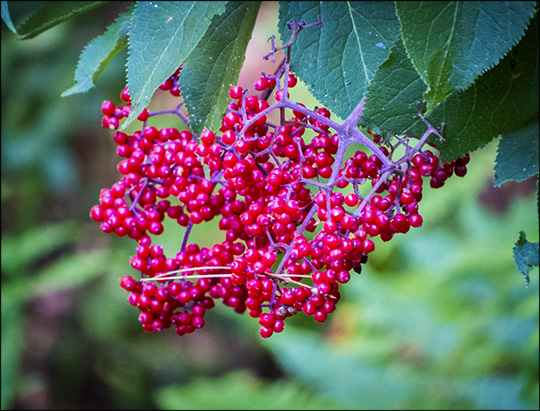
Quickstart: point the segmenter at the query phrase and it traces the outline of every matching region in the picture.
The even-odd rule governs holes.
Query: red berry
[[[375,246],[372,240],[368,239],[365,239],[363,243],[363,250],[365,253],[369,253],[373,251],[375,247]]]
[[[232,130],[227,130],[223,133],[222,138],[222,142],[228,145],[233,145],[236,140],[235,132]]]
[[[463,156],[458,158],[456,161],[456,166],[464,166],[469,163],[470,159],[470,154],[468,153]]]
[[[424,159],[421,154],[417,154],[413,157],[412,161],[415,166],[418,167],[422,166],[424,163]]]
[[[110,116],[114,115],[116,107],[115,106],[112,102],[108,101],[103,101],[101,108],[101,110],[103,113],[104,114]]]
[[[357,205],[358,203],[358,199],[356,195],[357,194],[351,193],[347,195],[346,195],[344,199],[345,204],[350,207],[353,207]]]
[[[241,99],[242,97],[243,88],[239,86],[232,86],[229,90],[228,92],[230,97],[233,99]]]
[[[148,114],[148,110],[145,108],[137,118],[140,121],[145,121],[147,120],[149,116]]]
[[[131,98],[128,89],[128,87],[126,86],[121,93],[121,95],[120,96],[122,101],[127,103],[131,102]]]
[[[415,214],[411,214],[409,217],[409,222],[412,227],[419,227],[422,225],[423,221],[423,219],[420,214],[416,213]]]
[[[215,137],[214,133],[210,130],[206,129],[204,129],[201,134],[201,142],[206,145],[210,145],[215,142]]]
[[[275,96],[276,101],[280,101],[282,98],[283,94],[283,90],[279,90],[274,93],[274,98]],[[287,98],[289,98],[289,94],[287,91]]]
[[[269,338],[273,333],[273,329],[271,328],[269,328],[262,326],[260,328],[260,334],[262,338]]]
[[[320,323],[325,322],[327,318],[327,314],[325,311],[321,310],[317,310],[313,315],[315,320],[316,321]]]
[[[261,91],[264,90],[269,87],[269,84],[267,80],[263,77],[261,77],[254,83],[254,87],[257,91]]]
[[[293,75],[295,74],[290,73],[288,76],[288,80],[287,84],[289,88],[293,88],[297,83],[297,78]]]
[[[456,166],[454,170],[455,174],[459,177],[463,177],[466,175],[467,171],[467,168],[464,164],[463,166]]]
[[[239,116],[235,113],[234,112],[230,112],[224,117],[222,122],[224,127],[228,129],[233,129],[234,127],[240,120]]]
[[[245,100],[245,104],[246,108],[248,111],[252,111],[256,110],[259,106],[259,101],[257,97],[255,96],[247,96]]]

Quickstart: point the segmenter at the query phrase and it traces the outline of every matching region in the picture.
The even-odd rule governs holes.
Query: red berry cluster
[[[327,108],[311,110],[289,100],[289,91],[298,81],[286,63],[279,72],[271,76],[264,75],[255,82],[254,89],[263,92],[279,87],[273,96],[277,102],[271,106],[263,96],[250,95],[239,86],[230,87],[231,100],[218,133],[206,129],[197,137],[192,131],[148,126],[147,119],[160,113],[143,112],[138,119],[143,122],[142,130],[132,133],[116,132],[117,154],[124,159],[117,166],[123,177],[109,189],[101,190],[100,203],[91,209],[91,218],[100,223],[103,232],[134,239],[139,244],[130,262],[139,279],[126,275],[120,279],[120,286],[130,293],[128,301],[140,309],[139,319],[145,331],[151,332],[174,326],[180,336],[204,326],[204,315],[218,299],[238,313],[247,312],[260,323],[260,335],[265,338],[282,331],[287,318],[301,311],[323,323],[340,300],[339,287],[350,280],[350,270],[358,272],[376,246],[373,239],[378,236],[384,241],[423,224],[417,205],[422,198],[423,178],[430,178],[430,186],[437,189],[453,174],[464,176],[469,156],[442,165],[433,150],[413,150],[402,138],[399,143],[408,147],[406,155],[392,162],[396,147],[371,131],[370,153],[360,149],[345,160],[345,150],[351,143],[339,134]],[[165,256],[161,246],[152,242],[164,231],[163,220],[168,217],[186,229],[184,240],[175,256]],[[216,219],[225,239],[209,248],[187,243],[192,227]],[[118,107],[107,101],[102,106],[104,128],[118,129],[118,119],[128,116],[130,105]],[[159,88],[179,96],[178,70]],[[276,109],[280,114],[279,124],[272,124],[266,116]],[[120,99],[129,104],[129,93],[125,88]],[[368,192],[361,194],[361,187],[369,181]]]
[[[123,106],[116,106],[110,101],[103,101],[101,109],[104,116],[102,119],[102,126],[116,131],[119,127],[119,121],[128,117],[131,109],[131,99],[127,85],[121,93],[120,96],[122,102],[127,103]],[[174,96],[180,96],[181,92],[179,81],[179,76],[181,69],[181,65],[164,83],[159,86],[159,90],[167,90]],[[148,118],[148,112],[146,107],[137,118],[139,121],[146,121]]]

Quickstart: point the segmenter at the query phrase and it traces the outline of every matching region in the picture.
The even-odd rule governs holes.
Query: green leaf
[[[79,16],[95,8],[103,5],[107,3],[106,1],[82,1],[74,2],[52,1],[46,1],[42,8],[33,14],[18,27],[18,32],[22,37],[22,39],[30,39],[55,26],[71,18]]]
[[[370,1],[354,2],[306,1],[280,2],[279,13],[279,31],[283,43],[288,41],[292,32],[287,27],[287,22],[300,21],[304,20],[307,24],[317,22],[320,14],[323,27],[316,26],[307,28],[299,33],[291,48],[291,62],[292,68],[301,80],[305,82],[310,92],[323,104],[340,117],[346,118],[363,98],[372,80],[379,65],[387,59],[391,47],[399,33],[399,25],[395,12],[394,3]]]
[[[2,180],[0,188],[0,202],[2,206],[4,205],[7,200],[11,198],[14,194],[16,189],[15,190],[14,184],[11,183],[6,180]]]
[[[527,286],[530,282],[529,273],[534,266],[539,267],[539,242],[533,243],[527,241],[525,233],[521,230],[520,232],[519,238],[513,249],[513,254],[516,265],[518,269],[523,275],[527,282]]]
[[[221,1],[214,2],[206,1],[174,2],[146,2],[137,2],[131,22],[129,33],[129,52],[127,64],[127,81],[132,101],[132,105],[129,117],[123,124],[121,129],[125,129],[147,106],[151,99],[154,92],[186,59],[193,50],[206,31],[215,15],[220,15],[225,9],[225,2]]]
[[[229,373],[219,378],[198,378],[183,387],[171,386],[162,389],[158,392],[156,400],[161,409],[220,409],[235,410],[264,409],[339,409],[343,406],[317,393],[307,391],[304,387],[293,381],[281,380],[271,382],[259,379],[246,370],[236,370]],[[208,395],[209,391],[213,395]]]
[[[63,246],[75,240],[79,232],[79,227],[73,220],[60,223],[44,227],[39,227],[34,230],[25,232],[24,234],[18,237],[8,236],[3,236],[1,244],[2,252],[10,258],[1,258],[1,269],[3,274],[12,277],[23,271],[33,263],[38,258],[55,249]]]
[[[359,355],[354,351],[344,352],[321,340],[321,336],[311,332],[303,331],[288,327],[285,332],[277,338],[272,338],[265,342],[285,370],[294,376],[314,386],[318,392],[326,394],[333,398],[339,398],[345,407],[353,409],[389,409],[400,408],[399,404],[405,404],[411,394],[407,389],[412,382],[406,378],[403,368],[397,372],[395,367],[384,368],[375,363],[381,359],[392,354],[391,341],[379,345],[384,345],[373,359]]]
[[[518,130],[530,123],[534,118],[538,118],[539,106],[539,75],[538,70],[539,48],[538,15],[536,15],[522,40],[492,69],[480,76],[471,87],[464,91],[455,93],[435,109],[430,119],[436,123],[445,122],[445,133],[446,141],[440,145],[445,160],[452,160],[487,143],[497,136]]]
[[[8,2],[6,1],[2,1],[0,2],[1,6],[1,16],[7,26],[13,33],[17,34],[17,31],[15,27],[12,22],[9,11],[8,6]]]
[[[198,44],[195,52],[189,55],[181,71],[180,80],[182,87],[182,92],[190,117],[190,125],[196,134],[200,134],[204,128],[217,131],[221,126],[221,120],[230,99],[228,92],[229,88],[236,83],[245,58],[245,51],[251,36],[261,2],[244,2],[232,1],[227,3],[226,11],[221,15],[214,18],[209,28]]]
[[[437,127],[444,122],[444,143],[433,140],[442,153],[443,161],[450,161],[484,145],[499,135],[512,132],[522,128],[538,116],[539,104],[538,61],[538,16],[536,16],[523,38],[497,66],[482,75],[466,90],[454,93],[436,108],[428,118],[431,124]],[[420,96],[419,76],[415,79],[411,69],[411,62],[405,58],[398,42],[392,51],[397,57],[391,57],[383,64],[369,87],[364,111],[366,118],[361,120],[362,125],[379,127],[383,135],[411,133],[420,137],[425,131],[425,125],[415,117]]]
[[[538,138],[539,132],[539,124],[537,120],[536,122],[520,130],[504,135],[499,143],[496,161],[495,170],[494,186],[498,187],[507,180],[512,180],[519,182],[526,180],[539,172],[539,142]]]
[[[107,250],[100,250],[86,253],[68,255],[48,265],[40,270],[38,274],[30,277],[21,278],[3,284],[3,292],[21,301],[27,301],[41,294],[54,292],[79,287],[96,277],[106,272],[113,265],[115,257],[111,251]]]
[[[467,2],[463,1],[441,2],[412,2],[396,2],[396,12],[401,24],[403,41],[408,54],[415,68],[428,87],[425,96],[428,113],[455,91],[467,89],[477,77],[495,65],[522,37],[536,8],[536,2],[517,2],[509,1],[487,2]]]
[[[25,276],[23,270],[15,272],[20,276],[11,276],[10,280],[2,282],[1,308],[2,318],[2,353],[1,358],[2,374],[1,379],[2,409],[8,409],[11,402],[16,394],[19,377],[18,372],[20,359],[24,345],[21,323],[23,322],[23,304],[39,294],[80,286],[101,274],[118,259],[110,251],[105,250],[88,253],[72,255],[65,257],[41,270],[37,275]],[[40,229],[21,237],[18,242],[19,247],[13,254],[12,243],[3,239],[2,244],[2,250],[9,258],[2,258],[2,274],[13,274],[5,271],[6,265],[4,261],[12,258],[19,262],[20,268],[33,262],[33,257],[39,255],[44,251],[63,243],[72,235],[72,223],[67,223]],[[17,252],[21,253],[24,261],[20,264],[21,258],[15,259]],[[24,260],[26,256],[30,260]],[[73,233],[78,234],[79,230]]]
[[[422,100],[422,96],[425,89],[425,85],[419,76],[408,58],[402,42],[398,40],[391,50],[388,59],[379,68],[367,92],[363,113],[360,124],[387,136],[392,133],[405,134],[416,130],[421,120],[413,118],[418,112],[418,102]]]
[[[205,178],[209,181],[211,181],[212,176],[212,172],[208,165],[203,161],[202,160],[203,169]]]
[[[110,266],[112,260],[112,252],[105,250],[99,250],[82,254],[70,255],[49,266],[41,270],[39,276],[33,278],[31,282],[25,286],[26,292],[26,297],[30,299],[37,295],[49,292],[77,287],[102,274],[107,270],[107,261]]]
[[[62,93],[62,97],[84,92],[88,91],[95,86],[94,82],[104,68],[117,53],[124,49],[127,45],[127,33],[133,10],[131,7],[130,10],[120,14],[116,21],[110,25],[104,33],[91,41],[85,48],[80,55],[75,75],[75,85]]]
[[[21,357],[24,346],[25,348],[23,328],[21,325],[23,322],[23,308],[21,303],[2,289],[1,298],[1,319],[2,323],[1,344],[2,348],[1,353],[1,410],[9,409],[12,401],[16,396],[18,381],[20,381],[19,370],[19,364]]]

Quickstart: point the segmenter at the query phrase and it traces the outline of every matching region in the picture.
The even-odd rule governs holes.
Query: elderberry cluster
[[[118,131],[113,137],[121,160],[117,167],[122,176],[112,187],[101,191],[99,204],[91,208],[91,218],[99,223],[103,232],[133,239],[139,244],[130,262],[137,275],[123,275],[119,284],[129,293],[128,302],[140,310],[139,320],[147,333],[174,326],[179,336],[205,326],[204,315],[218,300],[238,313],[246,312],[259,321],[261,337],[266,338],[283,330],[287,318],[301,312],[323,323],[334,310],[341,297],[339,289],[351,279],[350,270],[359,271],[375,248],[374,237],[388,242],[394,235],[423,225],[418,205],[422,198],[424,179],[429,179],[431,188],[440,188],[451,175],[465,176],[469,156],[441,165],[437,150],[422,147],[430,134],[438,132],[429,125],[420,145],[410,146],[406,137],[396,137],[397,143],[382,140],[381,136],[369,131],[371,139],[360,132],[351,118],[341,125],[331,120],[331,112],[324,107],[311,110],[291,100],[288,91],[296,86],[297,80],[286,59],[272,76],[264,74],[254,84],[256,95],[236,85],[229,89],[231,100],[218,131],[204,130],[198,137],[189,128],[189,118],[180,112],[181,105],[172,111],[185,121],[188,129],[158,128],[146,125],[150,117],[166,113],[144,111],[138,118],[143,127],[131,135]],[[163,221],[167,218],[186,228],[184,238],[176,254],[167,256],[155,240],[164,230]],[[225,239],[208,249],[189,242],[189,234],[196,226],[216,219]],[[102,106],[104,126],[117,131],[120,119],[129,115],[130,99],[127,88],[121,94],[124,108],[105,100]],[[181,94],[178,82],[180,68],[159,88],[177,97]],[[353,143],[362,147],[347,159],[344,153]],[[267,116],[276,110],[280,121],[274,125]],[[405,154],[395,160],[398,146],[405,146]],[[275,103],[268,103],[273,95]]]

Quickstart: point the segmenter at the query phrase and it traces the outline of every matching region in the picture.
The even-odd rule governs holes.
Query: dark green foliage
[[[457,1],[429,3],[416,1],[396,3],[397,14],[401,24],[403,41],[408,55],[421,78],[427,86],[425,97],[427,101],[427,109],[430,113],[436,106],[457,90],[465,90],[483,73],[496,65],[499,61],[522,37],[536,8],[536,1],[524,2],[463,2]]]
[[[219,129],[225,108],[230,100],[228,93],[229,88],[236,82],[244,61],[246,48],[251,36],[259,8],[261,2],[228,2],[225,12],[213,20],[207,31],[198,44],[196,51],[188,56],[182,70],[180,80],[183,85],[183,93],[190,116],[190,123],[196,133],[200,134],[204,128],[215,130]]]
[[[280,36],[283,43],[289,40],[291,33],[286,24],[295,20],[316,23],[320,14],[323,27],[310,30],[299,35],[291,54],[292,67],[318,100],[339,116],[345,119],[366,93],[370,84],[377,72],[379,65],[385,61],[394,42],[399,36],[399,24],[395,14],[394,3],[373,1],[357,2],[309,2],[280,2]]]
[[[100,2],[50,2],[20,25],[21,9],[31,11],[35,3],[2,2],[2,154],[2,409],[35,407],[40,392],[49,398],[46,408],[211,408],[366,409],[377,408],[530,409],[538,406],[538,208],[534,196],[508,198],[508,212],[497,212],[483,204],[480,193],[492,182],[494,163],[496,186],[508,180],[522,181],[538,174],[538,91],[538,18],[531,19],[536,2],[450,4],[458,18],[468,6],[493,18],[493,27],[484,20],[480,30],[451,37],[446,61],[433,47],[425,61],[418,57],[423,27],[401,31],[419,12],[429,16],[440,6],[435,2],[416,3],[370,2],[281,2],[279,27],[281,39],[288,41],[286,22],[296,18],[315,23],[319,13],[325,26],[303,29],[292,48],[293,68],[323,105],[345,117],[366,94],[364,125],[387,133],[419,132],[418,101],[427,98],[433,109],[427,118],[447,124],[443,153],[448,159],[473,150],[469,174],[423,200],[424,227],[387,244],[381,242],[360,276],[354,275],[336,316],[324,326],[294,319],[286,332],[262,343],[253,333],[253,319],[217,309],[208,317],[208,328],[198,337],[143,333],[118,283],[129,255],[121,240],[106,242],[87,216],[99,188],[116,179],[110,131],[99,129],[101,100],[116,98],[124,85],[124,58],[128,61],[128,82],[139,111],[146,106],[159,84],[185,60],[181,79],[194,127],[213,127],[225,104],[227,85],[236,81],[259,4],[247,2],[182,2],[198,10],[190,15],[179,2],[158,2],[159,13],[151,13],[150,2],[139,2],[134,14],[123,4]],[[468,60],[455,45],[463,38],[490,57],[484,62],[476,52]],[[177,250],[178,235],[165,239],[164,249]],[[197,241],[220,235],[217,229],[208,229]],[[373,19],[372,29],[356,22],[363,18]],[[515,268],[532,281],[527,289]],[[181,47],[166,48],[173,35]],[[156,36],[144,36],[145,28],[154,27]],[[16,43],[15,27],[20,37],[36,39]],[[309,59],[328,52],[328,60]],[[130,55],[120,52],[130,40]],[[211,57],[220,64],[202,64]],[[328,47],[316,48],[321,38]],[[498,151],[494,139],[501,134]],[[176,23],[173,33],[164,30]],[[344,16],[338,25],[332,18]],[[204,91],[202,77],[209,78]]]
[[[90,42],[81,53],[75,74],[75,85],[62,93],[63,97],[78,93],[85,92],[94,87],[95,80],[112,58],[127,46],[127,36],[131,17],[133,10],[131,9],[120,15],[116,21],[108,27],[105,33],[97,37]]]
[[[108,2],[102,1],[85,1],[75,2],[53,1],[48,1],[38,10],[18,26],[17,33],[22,36],[22,39],[30,39],[57,25],[66,21],[72,18],[78,17],[83,14],[97,7],[102,6]]]
[[[539,263],[539,242],[533,243],[526,241],[526,236],[524,232],[520,230],[519,238],[515,245],[513,250],[515,263],[518,269],[523,275],[527,282],[527,286],[530,282],[529,273],[533,268],[534,266],[538,267]]]
[[[129,54],[127,64],[127,81],[132,101],[132,108],[130,114],[123,127],[127,126],[132,120],[136,118],[149,103],[155,90],[180,66],[195,48],[205,33],[215,15],[219,15],[225,11],[225,2],[204,2],[195,1],[191,2],[138,2],[132,17],[129,32]]]
[[[539,134],[539,124],[537,120],[536,122],[519,130],[504,135],[499,143],[497,159],[495,166],[495,172],[494,185],[497,187],[506,181],[511,180],[519,182],[523,181],[537,174],[539,169],[539,142],[537,138]]]

